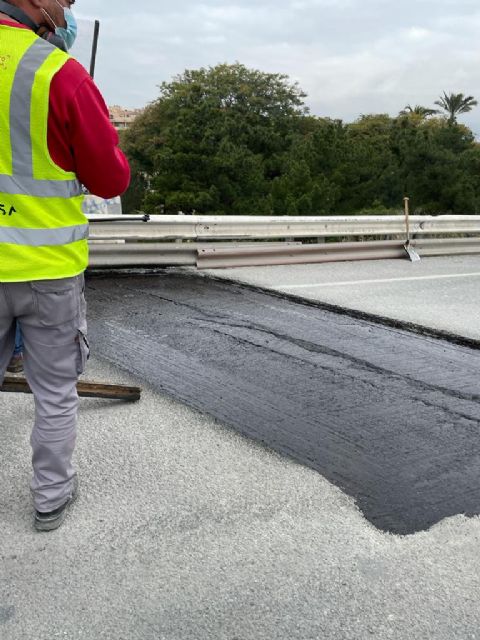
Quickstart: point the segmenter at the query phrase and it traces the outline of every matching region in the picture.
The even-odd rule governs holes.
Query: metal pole
[[[127,221],[140,222],[144,222],[146,223],[150,221],[150,214],[128,215],[116,216],[105,214],[87,214],[86,216],[90,223],[118,222],[123,223]]]
[[[406,239],[407,245],[410,241],[410,229],[409,208],[409,197],[405,197],[404,200],[405,213],[406,231]]]
[[[406,241],[404,247],[411,262],[416,262],[420,261],[420,256],[411,245],[410,228],[410,221],[409,198],[407,197],[404,198],[405,212],[406,234]]]
[[[93,39],[91,57],[90,72],[90,76],[94,79],[96,61],[98,44],[100,25],[100,23],[97,19],[95,22]]]

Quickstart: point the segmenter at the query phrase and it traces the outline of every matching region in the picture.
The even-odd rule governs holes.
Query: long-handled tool
[[[133,402],[140,400],[141,394],[141,388],[118,385],[80,381],[77,385],[77,389],[79,397],[100,398]],[[0,392],[19,393],[23,393],[30,394],[31,390],[25,378],[14,376],[7,376],[0,388]]]
[[[405,210],[406,234],[406,241],[404,247],[411,261],[414,262],[420,261],[421,259],[419,255],[411,245],[410,226],[409,203],[409,198],[405,196],[404,200]]]

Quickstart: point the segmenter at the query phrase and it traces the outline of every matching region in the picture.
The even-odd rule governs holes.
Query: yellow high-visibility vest
[[[77,275],[84,271],[88,263],[88,221],[82,210],[84,196],[76,174],[65,171],[54,162],[49,153],[47,138],[50,87],[53,77],[71,57],[28,30],[0,25],[0,282],[18,282],[69,277]]]

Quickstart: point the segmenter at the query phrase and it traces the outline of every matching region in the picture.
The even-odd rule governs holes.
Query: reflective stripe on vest
[[[37,197],[51,197],[70,198],[82,195],[82,188],[78,180],[63,181],[41,180],[35,180],[34,178],[18,176],[10,176],[0,174],[0,192],[15,195],[23,195]]]
[[[51,47],[47,45],[45,41],[38,39],[33,44],[25,53],[17,68],[12,88],[10,104],[10,130],[12,153],[12,172],[14,176],[33,177],[33,160],[31,134],[31,114],[32,92],[36,73],[51,54]]]
[[[89,231],[88,223],[84,225],[78,225],[70,227],[51,229],[28,229],[18,228],[0,227],[0,243],[5,243],[36,247],[47,246],[56,246],[70,244],[81,240],[88,239]]]

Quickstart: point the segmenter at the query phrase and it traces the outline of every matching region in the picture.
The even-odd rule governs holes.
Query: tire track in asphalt
[[[152,386],[316,470],[354,498],[367,519],[382,530],[406,535],[428,528],[446,517],[461,513],[474,516],[480,512],[480,351],[324,310],[232,284],[168,270],[161,275],[89,279],[88,288],[90,331],[94,353],[148,381]]]

